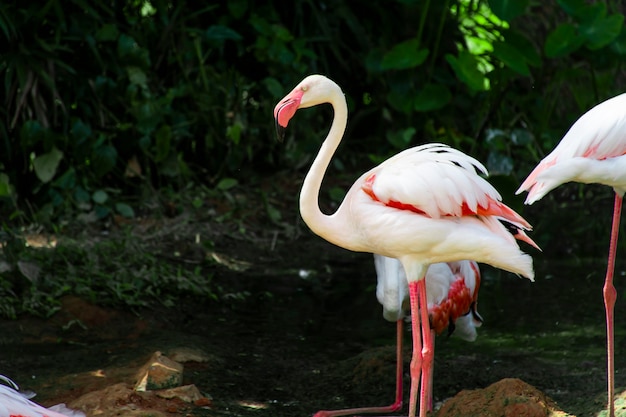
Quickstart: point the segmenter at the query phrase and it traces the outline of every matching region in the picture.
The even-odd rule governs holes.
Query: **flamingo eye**
[[[304,85],[306,86],[302,86],[301,89],[304,93],[305,92],[308,90],[308,86]]]

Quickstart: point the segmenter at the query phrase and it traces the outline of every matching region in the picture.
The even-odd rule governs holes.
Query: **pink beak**
[[[296,89],[290,93],[277,104],[274,110],[274,114],[276,127],[277,136],[280,141],[284,140],[285,130],[289,121],[293,116],[299,107],[304,91],[301,89]]]

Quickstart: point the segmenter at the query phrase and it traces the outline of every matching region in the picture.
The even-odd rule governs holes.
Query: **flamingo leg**
[[[325,410],[319,411],[312,417],[334,417],[357,414],[388,413],[396,412],[402,408],[403,398],[403,356],[402,352],[403,338],[403,320],[398,320],[396,324],[397,328],[397,334],[396,339],[397,343],[396,354],[396,394],[394,403],[388,406],[372,407],[366,407],[346,409],[336,410]]]
[[[422,367],[420,399],[420,417],[425,417],[427,410],[432,409],[432,376],[434,356],[433,335],[430,324],[428,313],[428,307],[426,289],[426,281],[423,279],[418,282],[418,293],[420,301],[420,321],[423,344],[422,349]]]
[[[417,393],[421,383],[419,410],[419,417],[426,417],[427,410],[430,406],[432,369],[433,359],[434,354],[433,349],[432,333],[430,327],[425,280],[421,280],[409,282],[409,290],[412,320],[413,354],[411,362],[411,384],[409,402],[409,417],[415,417],[417,405]]]
[[[607,374],[608,396],[608,417],[614,417],[614,307],[617,296],[616,290],[613,284],[613,279],[620,220],[622,204],[622,196],[617,193],[615,195],[613,219],[612,224],[608,258],[606,276],[603,291],[604,300],[606,315],[607,341]]]
[[[428,370],[430,376],[428,382],[429,389],[427,402],[428,406],[428,411],[431,412],[433,411],[433,381],[434,359],[434,355],[432,360],[430,366]],[[432,350],[434,354],[435,344],[435,331],[431,329]]]
[[[401,409],[403,404],[403,349],[403,326],[404,324],[402,319],[397,321],[397,339],[396,362],[396,393],[395,402],[388,408],[390,408],[389,412],[393,412],[397,411]]]
[[[419,323],[421,319],[419,312],[419,288],[418,284],[420,281],[410,281],[409,286],[410,303],[412,322],[412,340],[413,344],[412,353],[412,358],[410,364],[410,371],[411,381],[409,395],[409,417],[415,417],[417,405],[417,394],[419,387],[422,365],[422,346],[421,327]]]

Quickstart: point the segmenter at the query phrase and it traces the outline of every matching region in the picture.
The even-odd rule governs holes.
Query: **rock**
[[[558,409],[555,402],[539,390],[521,380],[512,378],[501,380],[484,389],[472,390],[463,390],[454,397],[446,401],[436,415],[438,417],[568,417],[568,414]]]
[[[143,391],[164,389],[176,387],[182,385],[183,369],[183,365],[168,358],[161,353],[157,351],[152,356],[148,362],[140,369],[137,375],[135,387],[135,391]]]
[[[203,396],[196,386],[192,384],[163,390],[155,391],[155,395],[162,398],[168,399],[177,398],[185,402],[190,403],[197,404],[210,405],[212,399],[207,397]]]
[[[168,357],[174,361],[181,363],[192,362],[204,363],[216,360],[212,356],[199,349],[190,348],[186,347],[180,347],[172,349],[168,352]]]
[[[166,414],[158,410],[159,407],[152,407],[151,393],[137,393],[127,384],[119,383],[100,390],[91,392],[82,396],[68,404],[70,408],[83,411],[89,416],[106,417],[132,417],[139,416],[166,417]]]

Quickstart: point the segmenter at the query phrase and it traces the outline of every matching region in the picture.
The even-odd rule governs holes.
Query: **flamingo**
[[[614,206],[608,258],[603,294],[606,317],[607,357],[608,412],[610,417],[614,417],[614,307],[617,296],[613,283],[614,267],[623,196],[626,191],[626,94],[621,94],[598,104],[580,117],[571,127],[554,150],[543,159],[520,186],[516,194],[527,191],[526,204],[533,204],[559,185],[573,181],[583,183],[598,183],[614,187]]]
[[[10,379],[0,374],[0,379],[8,385],[0,384],[0,416],[5,417],[85,417],[85,414],[79,411],[75,411],[68,408],[61,404],[49,408],[45,408],[29,400],[29,396],[19,392],[19,387]]]
[[[476,328],[482,324],[482,318],[477,311],[477,300],[480,283],[480,272],[477,264],[471,260],[447,263],[430,264],[425,277],[428,299],[428,309],[431,328],[431,333],[441,334],[447,327],[449,335],[453,333],[463,339],[469,341],[474,341],[477,336]],[[393,404],[381,407],[368,407],[329,411],[325,410],[317,412],[313,417],[334,417],[352,414],[377,413],[389,413],[397,411],[402,407],[403,395],[402,387],[403,375],[402,339],[404,319],[409,315],[407,308],[409,294],[408,283],[401,263],[396,259],[374,254],[377,279],[376,297],[383,307],[383,317],[389,321],[396,322],[397,327],[396,364],[396,396]],[[432,409],[432,393],[428,393],[429,409]]]
[[[425,276],[428,266],[433,263],[472,259],[533,279],[534,275],[531,256],[520,251],[516,238],[538,247],[524,231],[532,229],[528,222],[502,202],[499,193],[478,173],[487,174],[487,170],[480,162],[444,144],[428,144],[411,148],[397,154],[359,177],[349,190],[335,213],[328,215],[321,211],[318,204],[320,188],[326,170],[343,136],[347,123],[347,104],[341,88],[327,77],[316,74],[305,78],[275,106],[274,113],[278,137],[283,138],[288,123],[298,109],[330,102],[334,110],[334,117],[329,131],[303,182],[300,197],[300,210],[302,218],[312,231],[333,244],[352,251],[374,253],[398,259],[405,269],[409,290],[413,348],[410,368],[409,417],[415,417],[417,408],[417,394],[420,387],[419,416],[426,417],[427,396],[430,391],[430,372],[433,359],[433,345],[428,316]]]

